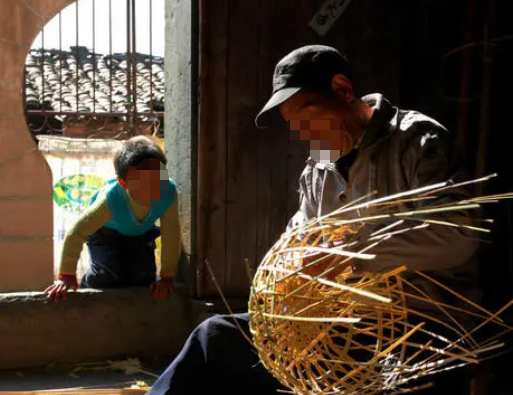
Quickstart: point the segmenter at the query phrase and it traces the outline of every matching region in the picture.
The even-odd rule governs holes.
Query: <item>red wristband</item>
[[[68,281],[73,281],[76,283],[77,283],[77,279],[76,275],[72,274],[58,274],[57,278],[59,279],[57,280]]]

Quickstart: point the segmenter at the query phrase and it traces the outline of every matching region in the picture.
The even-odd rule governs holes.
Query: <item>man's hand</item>
[[[49,299],[53,299],[57,302],[60,300],[66,300],[67,291],[70,289],[76,291],[78,287],[77,279],[73,275],[68,278],[62,278],[55,281],[55,283],[48,287],[45,291]]]
[[[174,290],[173,285],[173,278],[163,278],[151,284],[151,290],[156,300],[163,300],[168,296],[173,294]]]
[[[302,272],[310,276],[315,277],[320,276],[320,277],[330,281],[335,281],[335,278],[341,273],[345,271],[348,267],[352,267],[353,261],[349,260],[343,264],[337,264],[334,262],[343,262],[346,258],[338,255],[330,256],[324,253],[315,253],[302,258],[301,262],[302,268],[311,264],[313,265],[306,268]],[[325,275],[322,273],[328,271]],[[316,260],[318,263],[313,264]]]

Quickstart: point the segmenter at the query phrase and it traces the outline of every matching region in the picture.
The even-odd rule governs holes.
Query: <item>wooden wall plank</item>
[[[261,21],[259,15],[260,1],[233,0],[229,2],[229,61],[227,143],[227,197],[226,236],[227,244],[224,288],[227,295],[238,295],[248,293],[249,281],[245,267],[245,260],[255,261],[256,232],[257,215],[255,215],[257,206],[256,185],[256,129],[252,120],[257,109],[258,89],[258,28]]]
[[[198,243],[197,280],[199,297],[218,295],[205,265],[205,260],[208,259],[217,279],[222,284],[226,283],[224,278],[226,239],[226,158],[226,147],[228,59],[228,2],[223,0],[202,0],[200,7],[200,68],[199,153],[198,158],[199,164],[198,187],[199,193]]]
[[[390,18],[381,18],[386,12],[396,23],[399,18],[392,15],[395,11],[367,0],[352,3],[326,36],[320,38],[308,24],[325,0],[232,0],[228,2],[217,0],[203,0],[202,43],[200,143],[200,202],[202,217],[200,221],[200,243],[204,257],[209,257],[218,279],[227,296],[245,297],[249,290],[244,262],[246,258],[254,269],[282,231],[298,206],[298,179],[309,151],[297,141],[291,140],[287,125],[259,132],[254,125],[254,117],[270,95],[273,69],[279,59],[298,46],[317,43],[334,46],[345,51],[354,66],[354,80],[358,95],[381,90],[394,100],[398,96],[400,46],[394,47],[394,38],[399,26],[390,23]],[[203,266],[204,294],[216,294]]]
[[[265,254],[284,230],[287,222],[287,209],[288,187],[287,164],[289,156],[289,134],[286,124],[259,131],[257,152],[258,160],[258,170],[257,174],[258,192],[257,257],[257,266]],[[260,25],[259,89],[259,96],[261,100],[258,111],[272,95],[272,78],[275,65],[290,49],[290,43],[293,39],[295,18],[290,18],[290,11],[293,7],[293,0],[284,0],[277,2],[270,0],[262,0],[261,20],[268,22]]]
[[[400,0],[391,0],[387,2],[377,2],[373,0],[360,0],[352,2],[325,37],[318,39],[320,43],[333,46],[345,52],[349,59],[353,73],[353,82],[356,94],[361,96],[376,92],[382,93],[395,102],[399,99],[401,72],[400,66],[401,62],[401,47],[399,39],[401,32],[401,14],[400,10],[402,6]]]
[[[298,189],[299,187],[299,178],[305,166],[305,162],[309,155],[308,144],[297,140],[289,139],[288,150],[287,173],[287,218],[290,219],[298,209],[299,197]],[[302,45],[318,44],[322,44],[323,39],[316,34],[308,25],[315,14],[325,1],[323,0],[300,0],[296,6],[297,11],[296,22],[291,32],[292,38],[288,46],[288,52]],[[293,37],[296,37],[296,42]]]

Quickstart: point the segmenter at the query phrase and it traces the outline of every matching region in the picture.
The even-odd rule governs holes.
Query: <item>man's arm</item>
[[[474,231],[468,229],[441,225],[430,224],[426,229],[412,230],[402,234],[393,236],[369,251],[377,256],[374,260],[356,262],[357,269],[374,272],[381,272],[403,265],[408,266],[411,270],[428,271],[434,271],[445,270],[462,266],[470,258],[477,248],[478,243],[475,239]],[[452,179],[458,182],[462,181],[455,152],[454,141],[446,130],[437,128],[428,129],[425,133],[418,133],[408,141],[407,147],[402,160],[402,165],[411,190]],[[471,196],[471,190],[467,188],[447,189],[438,194],[436,201],[423,201],[416,204],[417,208],[427,207],[442,204],[450,203]],[[462,225],[470,225],[472,219],[479,215],[479,211],[458,211],[429,215],[425,218],[442,220]],[[408,221],[407,225],[414,226],[421,223]]]

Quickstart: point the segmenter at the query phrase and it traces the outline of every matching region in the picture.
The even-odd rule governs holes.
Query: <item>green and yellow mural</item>
[[[53,198],[56,204],[64,209],[64,210],[74,212],[80,212],[89,206],[93,201],[96,194],[105,184],[105,179],[97,175],[87,174],[77,174],[62,178],[53,186]]]

